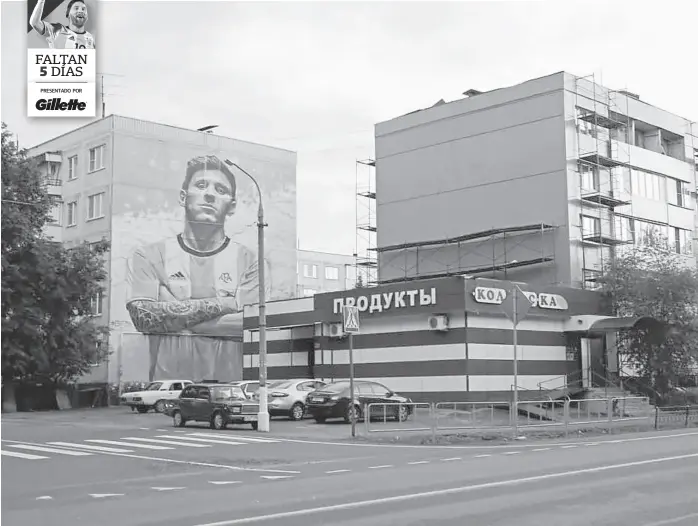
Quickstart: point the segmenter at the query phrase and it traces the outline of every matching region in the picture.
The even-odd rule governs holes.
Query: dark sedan
[[[316,391],[309,394],[307,400],[307,411],[319,424],[330,418],[343,418],[347,423],[351,422],[352,414],[352,409],[356,411],[357,420],[364,418],[363,412],[368,404],[386,404],[374,406],[371,410],[371,417],[383,419],[384,415],[401,422],[407,420],[412,411],[412,406],[402,404],[411,404],[411,400],[392,391],[380,383],[360,380],[354,382],[354,403],[350,403],[350,381],[342,381],[331,383]]]

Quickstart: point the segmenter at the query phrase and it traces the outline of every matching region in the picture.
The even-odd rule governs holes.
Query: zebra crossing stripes
[[[187,436],[163,435],[159,435],[155,438],[161,438],[174,440],[181,441],[189,441],[204,442],[208,444],[240,445],[243,445],[243,442],[239,442],[231,441],[223,439],[213,439],[193,437]]]
[[[264,438],[255,438],[244,436],[223,434],[203,433],[191,433],[185,436],[191,436],[207,438],[216,438],[236,440],[241,440],[245,442],[260,443],[279,443],[280,440]]]
[[[206,448],[210,447],[209,445],[193,443],[182,442],[178,442],[170,440],[163,440],[147,438],[131,437],[125,437],[125,440],[130,440],[140,442],[146,442],[158,444],[164,444],[188,447],[197,448]]]
[[[48,442],[49,445],[61,446],[71,448],[79,448],[90,451],[113,453],[133,453],[133,450],[126,449],[101,446],[89,445],[76,443],[64,442]]]
[[[80,451],[75,451],[62,449],[43,446],[30,445],[18,444],[10,444],[9,447],[26,450],[60,454],[71,456],[90,456],[93,454],[88,452]]]
[[[17,452],[11,451],[0,450],[0,455],[29,460],[36,460],[47,459],[51,457],[35,455]]]
[[[124,441],[123,440],[117,441],[113,440],[95,439],[87,439],[86,442],[119,446],[125,446],[135,448],[140,448],[154,450],[170,450],[175,449],[172,447],[164,446],[148,444],[144,444]]]

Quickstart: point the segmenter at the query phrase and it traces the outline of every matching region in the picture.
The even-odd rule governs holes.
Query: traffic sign
[[[526,317],[529,311],[533,306],[530,300],[518,286],[514,284],[511,291],[507,291],[507,296],[500,306],[500,308],[509,319],[513,322],[514,326],[518,325],[520,321]]]
[[[358,307],[352,306],[345,306],[343,312],[343,323],[345,332],[350,333],[359,332],[360,328],[359,316],[359,312]]]

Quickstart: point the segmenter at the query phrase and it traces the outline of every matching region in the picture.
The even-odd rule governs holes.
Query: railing
[[[683,425],[683,427],[688,427],[692,424],[698,425],[698,405],[688,405],[684,406],[664,407],[655,407],[654,412],[654,429],[661,429],[665,424]]]
[[[394,403],[372,403],[364,406],[363,411],[366,433],[430,431],[435,438],[437,431],[460,430],[495,430],[514,429],[514,417],[518,428],[563,428],[566,435],[570,427],[576,428],[586,426],[611,428],[634,423],[656,428],[663,423],[676,423],[683,417],[686,427],[692,422],[698,422],[698,405],[666,410],[651,408],[648,397],[630,396],[624,397],[592,398],[579,400],[567,398],[555,400],[549,397],[545,400],[520,400],[515,408],[511,400],[483,402]]]

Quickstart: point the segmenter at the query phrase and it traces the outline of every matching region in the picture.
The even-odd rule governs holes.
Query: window
[[[669,196],[668,203],[681,207],[688,208],[693,208],[693,200],[690,192],[688,183],[679,180],[671,179],[667,179],[668,185],[668,194]]]
[[[77,179],[78,160],[78,156],[76,155],[68,158],[68,180],[73,180]]]
[[[596,289],[600,287],[599,281],[602,276],[602,272],[597,270],[583,269],[583,278],[584,282],[583,287],[586,289]]]
[[[54,204],[51,209],[49,220],[49,224],[54,225],[60,226],[62,218],[62,209],[63,203],[59,202]]]
[[[665,243],[668,236],[668,229],[666,225],[660,225],[635,219],[632,221],[634,228],[634,240],[636,244],[642,245],[646,245],[652,242],[656,242]]]
[[[198,388],[193,386],[187,386],[182,392],[180,396],[181,398],[185,398],[189,399],[196,398]]]
[[[687,255],[691,255],[693,251],[692,242],[692,238],[691,231],[689,230],[678,228],[674,228],[674,246],[676,253],[681,254]]]
[[[326,267],[325,268],[325,278],[328,280],[339,280],[339,269],[336,267],[328,266]]]
[[[660,201],[666,201],[667,197],[666,178],[658,175],[635,170],[632,170],[631,184],[633,195],[640,196],[649,199]]]
[[[633,220],[627,217],[616,216],[615,221],[615,235],[616,239],[626,242],[634,240],[633,233],[634,228],[633,224]]]
[[[77,225],[77,201],[67,203],[67,226],[73,226]]]
[[[99,218],[104,216],[103,211],[103,201],[104,193],[100,193],[93,195],[89,196],[88,201],[88,220]]]
[[[90,308],[92,316],[98,316],[102,314],[103,293],[99,292],[90,299]]]
[[[595,236],[601,233],[600,223],[600,219],[588,216],[582,216],[582,233],[584,237],[591,236]]]
[[[304,264],[304,277],[316,279],[317,277],[317,265],[311,264]]]
[[[303,289],[303,296],[306,297],[314,296],[316,294],[316,290],[314,289]]]
[[[89,172],[93,172],[104,168],[104,156],[105,146],[101,145],[96,147],[89,150]]]
[[[169,389],[169,390],[174,391],[181,391],[182,389],[182,384],[178,382],[174,382],[176,383],[172,383]]]
[[[584,164],[580,164],[580,181],[583,192],[597,191],[599,188],[599,176],[598,171],[591,166]]]

